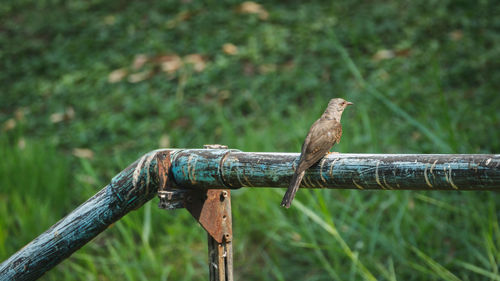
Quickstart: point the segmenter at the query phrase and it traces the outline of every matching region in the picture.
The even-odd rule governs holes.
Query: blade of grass
[[[317,224],[321,227],[327,232],[334,237],[334,238],[340,245],[345,254],[351,259],[353,263],[356,263],[360,272],[364,279],[369,280],[376,280],[373,274],[356,258],[354,253],[339,233],[332,221],[329,224],[310,209],[303,205],[299,200],[295,200],[294,205],[308,217]]]
[[[409,247],[421,260],[425,262],[432,271],[432,272],[445,280],[459,281],[462,279],[460,279],[448,270],[443,266],[421,251],[417,248],[413,246]]]
[[[391,281],[397,281],[394,265],[392,257],[389,257],[388,260],[388,269],[386,269],[384,265],[381,263],[377,263],[376,267],[378,268],[382,275],[383,276],[388,280]]]
[[[390,257],[389,260],[390,277],[389,280],[393,281],[397,281],[396,273],[395,272],[394,263],[392,257]]]
[[[264,253],[263,257],[267,264],[269,264],[272,270],[271,272],[274,277],[277,279],[275,280],[281,280],[279,281],[285,280],[285,279],[281,270],[267,253],[264,252]]]
[[[461,266],[466,269],[471,271],[489,278],[492,280],[500,281],[500,275],[496,274],[498,273],[491,272],[487,270],[472,264],[466,262],[460,261],[455,261],[455,263]]]
[[[144,215],[142,232],[141,239],[142,237],[142,242],[145,244],[149,244],[151,229],[151,203],[147,203],[149,204],[145,204],[144,209]]]
[[[500,249],[497,248],[497,246],[494,241],[493,235],[495,235],[491,233],[489,234],[485,232],[484,231],[483,236],[484,246],[489,263],[490,267],[493,269],[493,273],[497,275],[498,275],[500,267],[498,263],[500,258]],[[497,221],[493,223],[498,226],[498,221]]]
[[[445,202],[425,195],[420,193],[415,193],[414,196],[415,199],[418,199],[424,202],[431,204],[449,211],[455,212],[459,212],[460,210],[452,205]]]

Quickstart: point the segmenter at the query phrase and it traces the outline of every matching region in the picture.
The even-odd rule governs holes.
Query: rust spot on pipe
[[[159,186],[159,190],[164,190],[168,189],[169,181],[169,172],[171,165],[171,161],[170,152],[168,151],[163,151],[156,154],[157,159],[158,173]]]

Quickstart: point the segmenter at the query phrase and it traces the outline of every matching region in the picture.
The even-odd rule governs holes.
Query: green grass
[[[268,19],[239,12],[240,2],[108,1],[6,1],[0,5],[0,157],[0,261],[8,257],[108,183],[113,176],[143,154],[160,146],[197,148],[209,143],[220,143],[245,151],[298,151],[308,129],[332,97],[342,97],[355,103],[343,116],[344,136],[336,151],[364,153],[498,153],[500,149],[500,97],[500,37],[497,4],[492,1],[471,2],[443,1],[405,2],[374,2],[350,1],[295,3],[265,2]],[[497,193],[336,191],[330,190],[300,191],[290,211],[279,207],[283,190],[235,190],[233,197],[235,276],[240,280],[499,280],[500,253],[499,200]],[[206,235],[184,210],[166,212],[156,208],[157,198],[139,210],[131,213],[44,276],[44,280],[198,280],[207,278]],[[199,72],[189,63],[172,73],[164,73],[156,59],[165,55],[185,57],[191,54],[201,54],[206,67]],[[117,83],[107,82],[110,72],[123,68],[130,74]],[[92,159],[74,157],[75,147],[94,151]],[[132,65],[139,53],[151,59],[136,70]],[[234,56],[223,52],[223,44],[235,44],[239,50]],[[130,82],[142,74],[144,81]]]

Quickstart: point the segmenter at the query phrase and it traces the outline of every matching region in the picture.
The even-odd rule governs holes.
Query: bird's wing
[[[331,148],[334,144],[339,142],[342,132],[341,124],[338,122],[333,122],[330,120],[317,120],[312,126],[303,144],[301,158],[298,166],[297,171],[301,172],[306,170],[324,156]]]
[[[339,143],[342,135],[342,127],[340,122],[336,122],[336,124],[333,128],[333,130],[332,132],[335,136],[335,142],[338,143]]]

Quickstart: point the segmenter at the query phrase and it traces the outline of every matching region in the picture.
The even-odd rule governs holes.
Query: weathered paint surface
[[[174,181],[180,188],[187,189],[202,187],[206,187],[219,188],[225,186],[223,179],[221,176],[221,165],[225,160],[228,155],[232,152],[237,152],[237,150],[221,149],[190,149],[188,150],[178,150],[172,153],[171,160],[171,171]]]
[[[168,150],[158,150],[147,154],[116,176],[106,187],[0,265],[0,280],[34,280],[63,260],[127,213],[140,207],[156,195],[160,178],[167,179],[171,188],[184,189],[218,189],[223,188],[234,189],[244,187],[287,187],[299,157],[299,153],[246,153],[235,150],[223,149],[186,149],[184,150],[169,150],[170,162],[161,171],[168,174],[158,175],[157,154]],[[367,189],[481,190],[493,190],[500,191],[500,155],[438,155],[330,154],[308,170],[302,182],[302,188]]]
[[[0,280],[32,280],[36,279],[88,242],[113,223],[129,212],[140,207],[156,195],[157,178],[156,169],[156,160],[152,159],[149,164],[145,161],[137,161],[112,179],[111,183],[54,225],[49,229],[13,255],[0,265]],[[141,168],[137,178],[138,182],[134,185],[133,177],[138,163]]]
[[[435,154],[330,154],[308,169],[302,183],[301,188],[362,189],[407,190],[500,190],[500,155],[474,154],[463,155]],[[243,187],[287,187],[299,158],[299,153],[250,153],[227,150],[185,150],[177,152],[177,156],[172,162],[172,169],[176,183],[182,188],[218,188],[222,186],[233,189]]]

